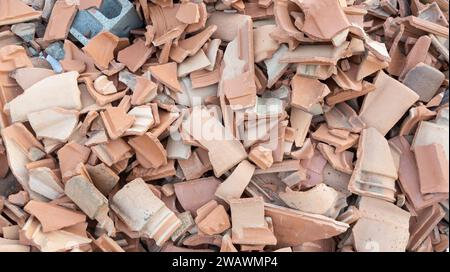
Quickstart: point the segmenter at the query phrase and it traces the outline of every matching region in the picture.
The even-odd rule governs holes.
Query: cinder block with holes
[[[137,13],[133,4],[127,0],[103,0],[100,8],[90,8],[86,10],[79,10],[70,29],[70,34],[84,45],[86,45],[91,38],[103,31],[108,31],[120,37],[128,37],[130,30],[142,27],[143,23]]]

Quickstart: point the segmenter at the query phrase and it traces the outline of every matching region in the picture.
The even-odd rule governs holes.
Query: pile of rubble
[[[445,251],[448,247],[449,148],[448,66],[449,58],[449,0],[125,0],[0,0],[0,251],[162,251],[218,251],[222,252],[253,251],[303,252],[308,251]]]

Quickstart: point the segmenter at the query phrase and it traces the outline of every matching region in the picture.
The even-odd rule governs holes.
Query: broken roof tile
[[[246,198],[242,199],[231,199],[230,202],[232,222],[233,222],[232,229],[232,240],[233,244],[256,245],[274,245],[277,243],[277,239],[269,228],[264,216],[264,203],[262,198]]]
[[[13,122],[27,120],[27,114],[38,111],[54,107],[60,107],[66,109],[71,109],[80,110],[81,108],[80,91],[77,84],[78,72],[68,72],[47,77],[36,83],[24,91],[25,92],[8,103],[8,108]]]
[[[395,187],[395,182],[398,177],[397,171],[387,140],[374,128],[370,127],[362,131],[358,147],[357,156],[357,160],[355,165],[355,169],[350,180],[348,188],[351,192],[365,196],[369,196],[393,202],[395,199],[396,188]]]
[[[172,62],[164,64],[151,66],[148,68],[152,76],[153,77],[154,77],[160,82],[168,87],[172,90],[176,92],[181,92],[181,88],[177,75],[177,63],[173,62]]]
[[[48,232],[61,229],[66,227],[75,225],[86,221],[86,216],[79,212],[72,211],[57,205],[32,200],[28,202],[24,208],[24,210],[37,218],[42,225],[43,232]]]
[[[105,31],[98,34],[91,39],[89,41],[86,46],[83,47],[83,51],[87,53],[94,61],[97,66],[101,69],[107,69],[110,62],[115,58],[113,53],[117,46],[119,42],[119,38],[110,32]]]
[[[137,39],[133,44],[119,51],[117,58],[118,62],[125,64],[128,69],[132,72],[135,72],[144,64],[154,51],[153,47],[148,47],[145,45],[145,41],[141,39]]]
[[[410,89],[396,80],[387,75],[382,71],[380,71],[374,82],[376,89],[368,94],[367,95],[364,101],[359,114],[360,118],[365,122],[367,126],[377,128],[382,135],[384,135],[389,131],[408,109],[415,102],[419,99],[418,95]]]
[[[291,81],[292,93],[292,97],[291,102],[293,106],[309,112],[312,106],[321,101],[326,96],[330,93],[328,86],[322,83],[317,80],[299,76],[295,75]]]
[[[355,249],[359,252],[366,252],[405,251],[408,242],[409,234],[409,223],[410,215],[407,211],[403,210],[391,203],[377,199],[363,196],[359,202],[358,208],[361,214],[361,218],[356,223],[352,229],[352,233]]]
[[[155,240],[157,245],[160,246],[166,242],[181,224],[181,222],[173,212],[169,210],[165,204],[158,198],[154,194],[145,183],[142,179],[135,179],[135,180],[125,185],[121,190],[116,193],[112,199],[111,206],[113,209],[130,229],[134,231],[139,231],[145,233],[151,238]]]
[[[416,146],[414,148],[414,152],[418,168],[419,177],[420,181],[420,190],[422,194],[437,193],[449,193],[449,181],[448,160],[445,155],[444,147],[440,144],[433,143],[435,144]]]
[[[70,28],[77,12],[77,5],[71,3],[66,1],[56,1],[53,6],[51,14],[43,39],[48,42],[58,40],[63,40],[67,38]]]
[[[239,163],[232,173],[227,177],[224,182],[220,184],[216,191],[215,195],[228,202],[231,198],[232,199],[240,198],[245,189],[250,181],[251,177],[252,177],[254,172],[255,166],[246,160]]]
[[[36,134],[37,138],[45,138],[66,142],[69,138],[77,125],[78,121],[79,112],[74,110],[68,110],[61,108],[51,108],[40,111],[33,112],[28,114],[27,118],[29,121],[31,126]]]
[[[166,151],[158,139],[152,133],[148,132],[146,134],[132,138],[128,142],[130,146],[132,146],[135,151],[137,160],[143,167],[148,168],[157,168],[166,164],[167,164],[167,153]]]
[[[27,5],[21,0],[5,0],[0,2],[0,26],[17,23],[29,21],[37,19],[41,16],[41,12],[34,9]]]

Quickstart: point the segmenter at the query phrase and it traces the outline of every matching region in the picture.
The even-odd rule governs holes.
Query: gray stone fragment
[[[50,55],[57,60],[61,60],[64,59],[65,52],[64,50],[64,46],[62,42],[53,42],[55,43],[51,43],[45,50],[45,52],[49,55]]]
[[[10,194],[14,194],[18,192],[22,189],[21,185],[20,185],[14,176],[11,171],[10,171],[8,175],[4,178],[0,178],[0,196],[8,197]]]
[[[445,75],[434,67],[428,65],[423,63],[419,63],[407,73],[403,81],[404,84],[420,96],[419,100],[422,101],[427,102],[431,100],[439,89],[441,85],[445,79]]]
[[[25,41],[28,42],[32,40],[33,40],[35,34],[36,28],[35,24],[33,23],[18,23],[20,24],[16,24],[11,27],[11,31],[15,34],[21,38]]]

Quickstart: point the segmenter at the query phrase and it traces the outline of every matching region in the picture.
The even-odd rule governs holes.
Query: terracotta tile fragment
[[[367,94],[359,114],[359,117],[365,122],[367,126],[377,128],[382,135],[384,135],[389,131],[408,109],[411,105],[419,99],[418,95],[410,89],[404,85],[380,71],[374,82],[376,90]]]
[[[0,10],[3,10],[0,13],[0,26],[17,23],[29,21],[36,19],[41,17],[41,12],[34,9],[25,4],[23,1],[17,0],[5,0],[0,3]]]
[[[53,200],[62,197],[64,194],[64,186],[56,173],[50,169],[46,167],[38,167],[29,170],[29,185],[31,190],[43,196],[48,199]]]
[[[133,44],[119,51],[117,58],[118,61],[126,65],[127,68],[132,72],[136,72],[147,60],[153,52],[153,47],[148,47],[145,45],[145,41],[141,39],[137,39]]]
[[[433,97],[441,86],[445,78],[444,74],[438,70],[433,67],[423,63],[419,63],[414,67],[407,72],[403,81],[404,84],[412,90],[416,92],[420,96],[419,101],[429,102]]]
[[[103,75],[94,80],[94,87],[96,91],[103,95],[107,95],[117,93],[117,89],[112,81],[108,80],[109,79],[105,76]]]
[[[70,142],[60,149],[59,149],[57,153],[62,174],[63,178],[69,178],[77,173],[76,169],[79,163],[85,163],[87,160],[90,153],[90,149],[75,142]]]
[[[79,114],[78,111],[70,110],[66,110],[62,108],[52,108],[46,110],[38,111],[30,113],[27,116],[31,126],[36,134],[37,138],[45,138],[66,142],[72,134],[78,122],[78,118]]]
[[[180,7],[177,12],[176,14],[176,18],[181,22],[188,24],[198,23],[200,19],[200,14],[199,9],[197,4],[188,2],[184,2],[186,3],[181,3]]]
[[[109,64],[114,58],[113,53],[119,42],[119,38],[110,32],[105,31],[98,34],[89,40],[88,44],[84,47],[83,46],[83,51],[91,57],[94,61],[97,66],[101,69],[107,69]]]
[[[321,239],[325,239],[344,233],[349,227],[349,225],[324,216],[301,212],[296,210],[271,204],[264,204],[265,215],[271,217],[273,222],[274,233],[277,239],[277,247],[291,246],[295,246],[302,243],[316,241]]]
[[[305,192],[297,191],[293,191],[287,188],[285,192],[281,192],[280,195],[281,199],[290,207],[301,211],[316,214],[320,214],[332,218],[336,218],[339,212],[346,204],[345,196],[332,188],[322,183]]]
[[[103,195],[107,196],[113,189],[119,181],[119,176],[107,166],[103,163],[94,166],[86,165],[86,168],[91,179],[94,184],[99,190]]]
[[[361,197],[358,208],[362,217],[357,221],[352,230],[352,235],[355,249],[359,252],[391,252],[395,251],[404,252],[408,243],[409,233],[409,224],[410,214],[403,210],[393,204],[381,200],[368,197]]]
[[[431,144],[429,145],[417,146],[414,148],[414,152],[418,168],[419,177],[420,181],[420,190],[422,194],[437,193],[449,193],[449,182],[448,163],[448,159],[446,158],[444,149],[441,144]]]
[[[157,245],[161,245],[168,240],[177,228],[181,226],[181,222],[172,211],[169,210],[162,201],[155,196],[142,179],[137,179],[125,185],[121,190],[116,193],[112,199],[112,208],[118,215],[132,230],[144,232],[151,238],[155,240]]]
[[[106,230],[108,233],[110,235],[115,233],[115,229],[112,220],[108,216],[108,201],[101,193],[86,177],[82,175],[78,175],[73,177],[65,183],[65,194],[87,215],[90,219],[94,219],[98,221],[100,227]]]
[[[71,109],[80,110],[82,106],[80,98],[80,91],[77,84],[78,72],[69,72],[47,77],[33,85],[22,94],[11,101],[7,104],[11,118],[13,122],[20,121],[27,121],[27,114],[33,112],[55,107],[60,107],[66,109]]]
[[[167,164],[167,153],[166,151],[158,139],[151,133],[147,133],[143,135],[133,138],[128,141],[129,145],[132,146],[136,153],[136,157],[138,161],[143,167],[148,168],[157,168],[166,164]]]
[[[39,81],[47,77],[51,76],[55,74],[53,70],[46,69],[42,68],[38,68],[24,67],[25,68],[20,68],[15,70],[11,75],[17,82],[21,88],[25,90],[27,89]]]
[[[210,235],[219,234],[225,231],[231,227],[231,223],[230,223],[228,214],[223,206],[216,203],[215,207],[210,210],[208,214],[205,215],[202,219],[198,221],[197,225],[199,230],[205,234]],[[196,212],[199,214],[199,211]]]
[[[80,213],[72,211],[59,206],[37,201],[31,200],[24,208],[27,212],[36,217],[42,225],[43,232],[48,232],[61,229],[70,226],[86,221],[86,216]]]
[[[316,140],[324,142],[335,147],[336,148],[336,152],[343,152],[357,143],[359,137],[358,134],[354,134],[352,133],[345,139],[343,139],[332,134],[326,124],[322,124],[315,132],[311,134],[311,137]]]
[[[79,248],[91,244],[91,239],[87,238],[84,234],[71,232],[70,227],[63,229],[46,233],[42,232],[42,226],[36,218],[30,217],[24,226],[21,231],[21,239],[27,241],[27,244],[34,246],[43,252],[59,252],[68,251],[72,249],[77,247]],[[79,227],[81,225],[74,225]],[[83,227],[86,228],[87,224]],[[84,229],[84,233],[86,232]]]
[[[262,198],[249,198],[245,199],[234,199],[230,200],[231,216],[233,224],[232,227],[232,238],[233,244],[258,245],[274,245],[277,243],[277,239],[268,227],[264,217],[264,204]]]
[[[77,12],[77,6],[68,2],[64,1],[56,1],[53,7],[52,11],[43,39],[45,41],[49,41],[62,40],[66,39],[73,21]]]
[[[181,87],[179,82],[177,78],[177,64],[174,62],[164,64],[160,65],[149,66],[149,70],[152,76],[154,77],[160,82],[168,87],[172,90],[176,92],[181,92]]]
[[[185,210],[189,211],[195,215],[197,210],[202,206],[207,203],[216,197],[214,195],[220,183],[219,180],[213,177],[208,178],[198,179],[174,184],[175,193],[182,206]]]
[[[211,161],[215,175],[218,177],[239,163],[248,156],[241,143],[232,136],[226,128],[213,117],[206,109],[194,108],[187,121],[182,126],[203,146],[208,150],[209,160]],[[202,135],[201,127],[198,127],[200,119],[202,124],[203,123],[209,122],[210,125],[215,128],[215,134],[211,135]]]
[[[357,194],[379,198],[391,202],[395,201],[395,181],[398,177],[396,168],[386,139],[374,128],[369,128],[362,131],[358,147],[356,164],[348,187],[350,191]]]
[[[112,139],[116,139],[120,137],[132,126],[134,122],[134,118],[126,113],[122,108],[118,107],[107,107],[106,110],[100,113],[103,122],[108,133],[108,136]]]
[[[412,251],[416,251],[420,246],[423,241],[428,237],[438,223],[445,215],[444,211],[439,205],[435,204],[434,205],[423,210],[419,212],[417,216],[411,219],[410,230],[410,238],[408,242],[408,250]]]
[[[317,80],[302,77],[295,75],[291,81],[292,91],[292,97],[291,102],[293,106],[309,112],[312,106],[317,103],[321,101],[324,97],[330,93],[330,91],[327,85],[321,83]]]
[[[123,139],[119,138],[115,140],[112,140],[104,144],[100,144],[92,147],[92,152],[96,154],[99,159],[108,166],[110,167],[115,164],[119,162],[132,156],[131,148]]]
[[[29,201],[30,200],[29,195],[26,191],[20,191],[14,194],[10,194],[8,197],[8,201],[13,204],[21,207],[25,206]]]
[[[331,165],[331,166],[337,170],[348,174],[352,174],[353,170],[353,166],[352,163],[354,154],[353,153],[349,151],[345,151],[338,153],[336,153],[334,148],[326,144],[320,143],[317,146],[317,148],[321,153],[327,160]]]
[[[245,189],[254,173],[255,166],[250,163],[246,160],[241,162],[227,178],[224,182],[220,184],[216,191],[215,195],[228,202],[231,199],[240,198]]]

